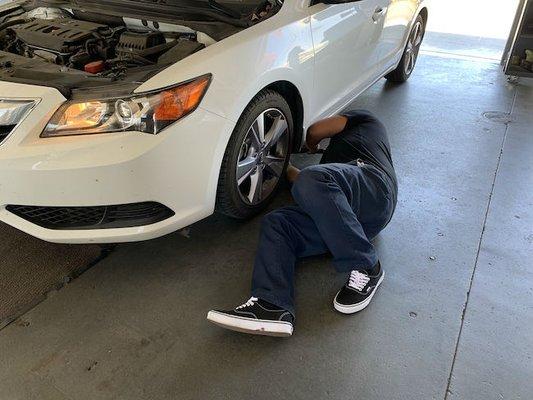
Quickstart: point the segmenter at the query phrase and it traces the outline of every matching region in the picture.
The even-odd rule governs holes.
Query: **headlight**
[[[128,97],[80,102],[67,102],[55,113],[47,125],[40,137],[48,137],[130,131],[138,131],[152,134],[156,134],[166,127],[195,110],[200,103],[207,89],[211,79],[211,75],[205,75],[174,87],[155,92]]]

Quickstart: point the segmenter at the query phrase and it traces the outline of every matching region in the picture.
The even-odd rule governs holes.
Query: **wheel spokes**
[[[415,47],[419,47],[421,45],[422,41],[422,35],[420,35],[415,38],[414,45]]]
[[[412,43],[416,45],[416,40],[419,34],[419,31],[420,27],[419,23],[416,23],[413,30],[412,39]]]
[[[406,74],[409,74],[414,70],[417,58],[419,52],[423,37],[423,25],[418,21],[413,27],[409,38],[404,57],[405,57],[405,61],[404,68]]]
[[[276,188],[283,173],[285,162],[288,156],[290,140],[287,119],[279,109],[271,108],[262,112],[252,123],[242,143],[240,152],[236,167],[236,184],[242,200],[251,205],[257,205],[267,198]]]
[[[285,162],[285,158],[273,156],[267,156],[265,162],[265,169],[267,170],[275,176],[279,178],[282,175],[283,169]]]
[[[285,118],[281,115],[275,119],[269,131],[265,136],[266,140],[266,147],[271,148],[275,146],[286,131],[287,131],[288,127],[287,120],[286,122]]]
[[[258,147],[257,146],[258,150],[259,148],[263,147],[265,140],[265,112],[262,112],[256,119],[252,125],[251,129],[253,133],[253,138],[256,143]]]
[[[414,66],[415,54],[412,50],[409,54],[406,68],[406,72],[409,73],[413,70]]]
[[[263,177],[263,166],[259,166],[255,171],[250,177],[250,190],[247,197],[250,203],[254,204],[262,200]]]
[[[252,173],[257,164],[257,157],[249,156],[244,159],[238,162],[237,169],[237,181],[238,185],[241,185]]]
[[[413,42],[415,47],[421,46],[420,45],[422,41],[422,25],[419,23],[417,23],[416,29],[416,33],[415,33]]]

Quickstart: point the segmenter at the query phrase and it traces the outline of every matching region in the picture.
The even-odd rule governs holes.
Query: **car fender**
[[[299,90],[305,111],[308,107],[312,92],[314,52],[312,41],[310,23],[306,7],[298,2],[286,4],[279,13],[267,20],[211,45],[165,69],[140,86],[135,92],[151,91],[170,86],[206,74],[212,74],[212,81],[200,107],[234,122],[238,120],[249,102],[264,88],[277,81],[289,81]]]

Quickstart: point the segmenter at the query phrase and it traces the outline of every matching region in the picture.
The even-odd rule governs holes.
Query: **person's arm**
[[[317,152],[319,143],[324,139],[332,137],[342,132],[345,128],[349,119],[341,114],[336,116],[319,121],[309,127],[306,139],[306,144],[310,153],[314,153]],[[298,177],[300,170],[289,163],[286,173],[287,179],[289,182],[294,183]]]
[[[310,126],[307,133],[306,142],[307,147],[310,153],[314,153],[317,152],[319,143],[326,138],[330,138],[342,132],[345,128],[348,122],[348,118],[342,115],[338,115],[317,122]]]

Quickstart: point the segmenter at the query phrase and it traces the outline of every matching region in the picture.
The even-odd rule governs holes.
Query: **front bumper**
[[[215,204],[218,176],[224,152],[235,124],[200,107],[194,112],[157,135],[130,132],[44,139],[38,137],[53,113],[66,100],[57,90],[43,87],[0,82],[0,98],[36,100],[37,104],[31,112],[0,145],[0,220],[32,235],[48,241],[64,243],[107,243],[146,240],[166,234],[189,225],[213,213]],[[153,224],[125,228],[62,230],[44,228],[6,210],[8,205],[55,207],[92,207],[146,202],[157,202],[171,209],[175,215]]]

